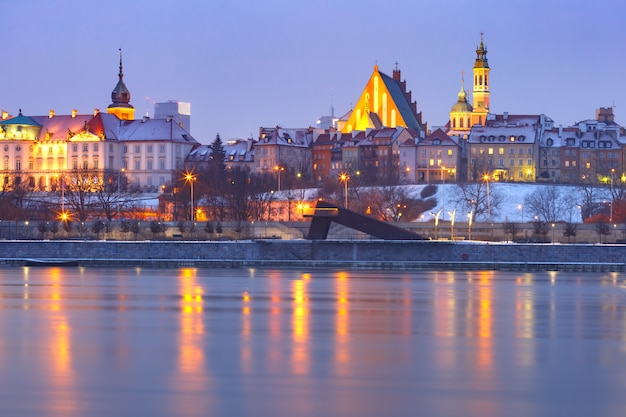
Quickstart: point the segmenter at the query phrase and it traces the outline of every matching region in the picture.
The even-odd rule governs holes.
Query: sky
[[[337,0],[111,0],[107,1],[67,0],[0,0],[3,12],[2,83],[0,107],[15,116],[21,108],[24,115],[68,114],[75,108],[82,114],[105,108],[111,103],[111,92],[117,82],[120,47],[123,51],[123,73],[137,117],[153,113],[154,103],[175,100],[191,103],[191,134],[202,144],[210,144],[218,133],[222,139],[258,137],[259,127],[311,127],[320,116],[346,114],[358,99],[376,64],[381,72],[391,75],[396,63],[429,127],[444,126],[461,87],[461,73],[465,71],[466,90],[470,92],[475,51],[483,32],[490,69],[491,112],[515,114],[546,114],[559,126],[594,118],[596,108],[613,106],[617,123],[626,124],[626,24],[626,4],[621,0],[584,1],[580,0]]]

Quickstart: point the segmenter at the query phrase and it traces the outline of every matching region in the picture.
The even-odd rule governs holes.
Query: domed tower
[[[450,111],[450,129],[454,131],[469,131],[471,128],[471,119],[473,108],[467,101],[467,95],[464,86],[464,77],[462,77],[462,87],[458,94],[458,100],[452,107]]]
[[[473,70],[474,76],[473,99],[473,106],[472,125],[477,124],[483,125],[489,112],[490,106],[489,75],[490,70],[487,58],[487,50],[483,42],[483,35],[481,32],[481,41],[476,51],[477,56]]]
[[[120,120],[134,120],[134,115],[135,109],[130,103],[130,93],[123,81],[122,60],[122,50],[120,49],[119,79],[117,84],[111,94],[112,104],[109,105],[107,109],[107,113],[116,115]]]

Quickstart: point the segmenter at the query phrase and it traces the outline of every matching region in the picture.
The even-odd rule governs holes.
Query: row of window
[[[498,161],[498,166],[504,167],[504,158],[500,158]],[[515,160],[510,158],[509,162],[509,166],[515,166]],[[524,166],[524,160],[522,159],[518,159],[518,166]],[[533,165],[533,160],[531,159],[527,159],[527,161],[526,165],[531,166]],[[492,164],[493,166],[493,160],[494,159],[491,158],[487,159],[487,164],[491,166]],[[471,162],[472,165],[476,165],[476,159],[472,157]]]
[[[487,151],[487,154],[492,155],[494,154],[494,148],[480,148],[472,147],[470,152],[474,155],[478,154],[483,155],[485,154],[485,151]],[[505,148],[500,147],[502,148],[498,148],[498,155],[505,155]],[[526,155],[533,155],[533,148],[527,148]],[[518,148],[518,154],[523,155],[524,153],[524,148]],[[509,148],[509,154],[515,154],[515,148]]]

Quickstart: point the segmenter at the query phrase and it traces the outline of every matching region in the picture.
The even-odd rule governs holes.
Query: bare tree
[[[96,192],[102,187],[103,179],[103,175],[102,171],[96,170],[74,170],[69,173],[67,177],[62,180],[65,186],[65,197],[68,203],[75,215],[77,220],[81,222],[86,221],[91,211],[94,207],[96,200]]]
[[[502,200],[502,195],[497,188],[496,184],[482,181],[476,182],[464,182],[458,183],[453,196],[453,201],[459,206],[461,210],[467,211],[472,213],[473,221],[480,217],[484,217],[488,220],[491,217],[495,215],[500,207]]]
[[[535,216],[536,216],[545,222],[551,223],[560,220],[559,216],[561,216],[566,210],[566,205],[562,197],[560,189],[556,186],[541,186],[543,187],[538,187],[531,193],[525,197],[524,202],[525,207]]]

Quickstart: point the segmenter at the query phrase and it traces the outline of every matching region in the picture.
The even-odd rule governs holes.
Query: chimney
[[[94,109],[93,115],[95,116],[99,114],[100,112],[99,108],[94,108]]]
[[[9,116],[8,112],[4,110],[2,112],[2,119],[4,120],[8,118]]]
[[[55,112],[52,108],[49,112],[49,117],[50,119],[54,117],[55,113]]]
[[[614,119],[613,108],[611,107],[604,108],[602,107],[596,110],[596,120],[599,122],[609,123],[613,123]]]
[[[71,116],[73,118],[75,118],[76,117],[78,112],[77,113],[77,109],[72,109]]]
[[[563,126],[561,125],[559,125],[558,132],[558,136],[561,137],[562,137],[563,130]]]

